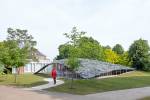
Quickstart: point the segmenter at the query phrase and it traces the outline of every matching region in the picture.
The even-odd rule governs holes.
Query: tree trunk
[[[16,83],[17,81],[17,74],[15,72],[15,76],[14,74],[15,78],[14,82]]]
[[[17,78],[18,70],[17,67],[14,75],[15,79],[14,82],[17,83]]]
[[[73,71],[72,74],[71,84],[70,88],[73,89]]]

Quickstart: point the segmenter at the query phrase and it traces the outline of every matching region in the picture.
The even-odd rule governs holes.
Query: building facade
[[[24,66],[20,67],[16,69],[17,68],[12,68],[12,73],[24,74],[25,73],[34,73],[44,66],[52,62],[49,61],[51,60],[46,57],[46,56],[36,49],[36,52],[35,50],[34,54],[36,58],[36,61],[34,61],[31,59],[30,58],[29,63]]]

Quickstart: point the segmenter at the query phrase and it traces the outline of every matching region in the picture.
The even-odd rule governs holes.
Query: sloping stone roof
[[[135,69],[124,66],[116,64],[113,64],[109,63],[96,60],[84,59],[79,59],[80,63],[80,66],[76,72],[77,73],[81,76],[79,77],[86,78],[90,78],[101,75],[102,74],[114,71],[121,70],[133,70]],[[67,59],[63,59],[61,60],[55,60],[54,63],[56,63],[65,64],[65,63]]]

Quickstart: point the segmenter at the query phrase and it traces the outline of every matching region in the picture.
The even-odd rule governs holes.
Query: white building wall
[[[43,67],[45,66],[43,65],[46,65],[50,63],[51,62],[30,62],[30,63],[25,65],[24,70],[25,73],[33,73],[37,71]],[[44,71],[46,71],[45,69]]]
[[[41,68],[45,66],[43,65],[46,65],[50,63],[50,60],[41,60],[38,62],[31,62],[25,65],[24,68],[24,73],[33,73],[37,71]],[[12,70],[12,73],[15,73],[16,71],[14,67]],[[42,72],[47,72],[46,69]]]
[[[12,68],[12,74],[15,74],[16,73],[16,69],[14,68]]]

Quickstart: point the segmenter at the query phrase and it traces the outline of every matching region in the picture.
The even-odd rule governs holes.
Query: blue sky
[[[87,36],[91,36],[100,42],[101,45],[108,45],[113,46],[118,43],[120,44],[127,50],[133,41],[142,38],[148,40],[150,45],[150,12],[149,14],[150,8],[150,0],[0,0],[0,40],[5,39],[6,35],[7,28],[10,27],[14,28],[27,29],[29,34],[32,34],[36,41],[38,42],[37,47],[41,52],[48,56],[52,60],[58,53],[58,49],[57,49],[59,45],[66,42],[68,40],[62,34],[70,31],[73,26],[77,26],[79,30],[87,31]]]

